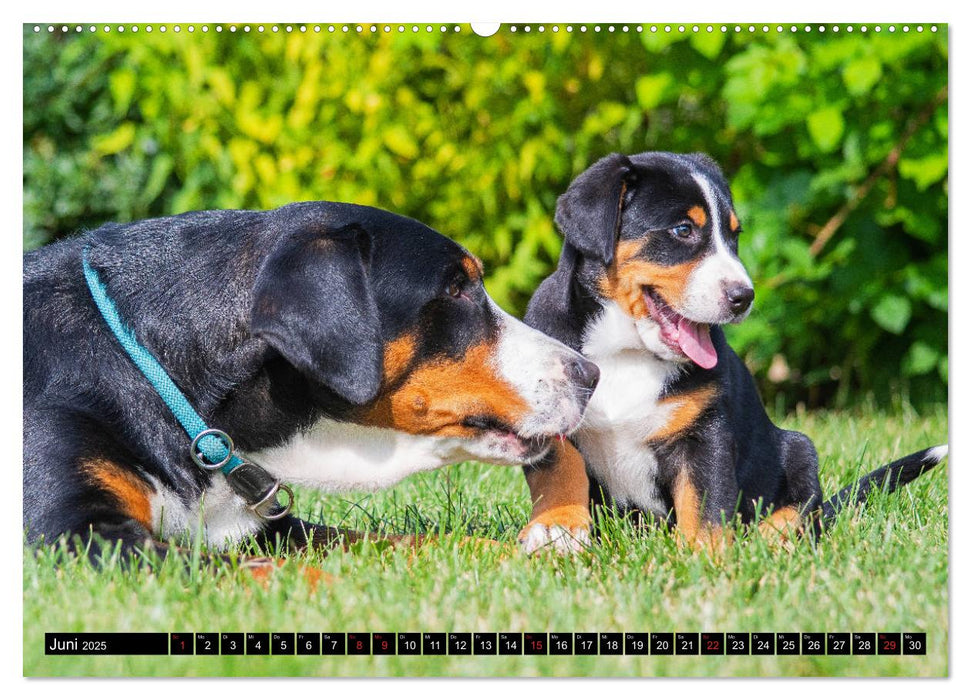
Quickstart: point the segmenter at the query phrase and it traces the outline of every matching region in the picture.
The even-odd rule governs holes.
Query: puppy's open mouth
[[[502,444],[507,445],[511,452],[519,455],[524,462],[528,462],[541,456],[547,452],[552,443],[553,436],[541,436],[527,437],[519,435],[512,427],[491,416],[475,416],[464,419],[463,425],[497,438]]]
[[[716,365],[718,360],[717,353],[711,341],[709,325],[692,321],[677,313],[652,287],[643,287],[643,294],[650,316],[659,324],[661,340],[672,349],[684,355],[703,368],[710,369]]]

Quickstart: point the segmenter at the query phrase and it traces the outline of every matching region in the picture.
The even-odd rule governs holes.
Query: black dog
[[[720,324],[741,322],[748,314],[754,295],[752,284],[738,257],[739,224],[727,183],[717,165],[707,156],[646,153],[628,157],[614,153],[582,173],[558,200],[555,221],[566,238],[557,271],[543,282],[530,302],[526,322],[581,352],[600,366],[601,379],[580,429],[572,437],[583,459],[568,447],[525,469],[534,501],[543,502],[550,482],[543,465],[569,462],[571,475],[574,513],[588,502],[578,470],[583,461],[593,482],[590,495],[597,503],[609,498],[623,509],[635,509],[670,521],[694,544],[711,543],[719,537],[721,522],[739,512],[744,523],[771,512],[759,527],[778,532],[804,526],[807,513],[816,512],[815,524],[822,524],[855,494],[861,501],[873,486],[895,489],[945,458],[946,445],[916,453],[876,471],[823,504],[815,447],[805,435],[777,428],[769,421],[748,370],[726,342]]]
[[[266,211],[199,212],[123,225],[112,224],[24,255],[24,525],[31,540],[73,534],[88,540],[120,541],[126,550],[203,527],[205,540],[219,548],[250,535],[283,538],[293,546],[330,542],[345,534],[288,516],[269,522],[229,488],[223,474],[201,470],[189,456],[189,440],[168,408],[126,354],[97,309],[82,274],[82,251],[105,285],[122,318],[208,423],[234,437],[240,454],[280,480],[332,489],[378,489],[416,472],[471,459],[518,465],[542,458],[557,436],[577,426],[599,374],[595,366],[573,351],[502,312],[484,292],[481,264],[460,246],[418,222],[373,208],[317,201]]]

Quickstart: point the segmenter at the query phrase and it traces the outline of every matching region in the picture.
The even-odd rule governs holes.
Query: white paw
[[[527,526],[519,535],[519,541],[524,553],[531,554],[542,549],[548,549],[557,553],[569,553],[582,551],[590,545],[590,529],[585,526],[569,528],[558,525],[545,525],[541,523],[536,523]]]

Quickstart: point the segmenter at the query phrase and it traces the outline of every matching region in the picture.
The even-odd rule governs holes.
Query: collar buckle
[[[286,485],[276,479],[260,466],[251,462],[242,461],[225,475],[232,490],[246,502],[251,510],[261,517],[267,520],[277,520],[288,514],[291,509],[294,498],[292,490]],[[276,497],[281,490],[287,494],[287,501],[282,505]]]

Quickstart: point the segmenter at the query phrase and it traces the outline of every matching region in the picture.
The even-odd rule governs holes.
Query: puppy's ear
[[[335,231],[302,231],[281,241],[270,254],[258,275],[254,291],[251,321],[252,332],[263,339],[301,372],[326,386],[351,403],[361,405],[373,400],[379,389],[383,372],[383,345],[380,329],[380,320],[368,276],[371,240],[365,230],[354,225]]]
[[[577,177],[557,202],[555,221],[565,237],[565,242],[587,257],[602,260],[607,266],[612,262],[619,228],[624,194],[633,170],[633,165],[626,155],[612,154],[597,162]]]

